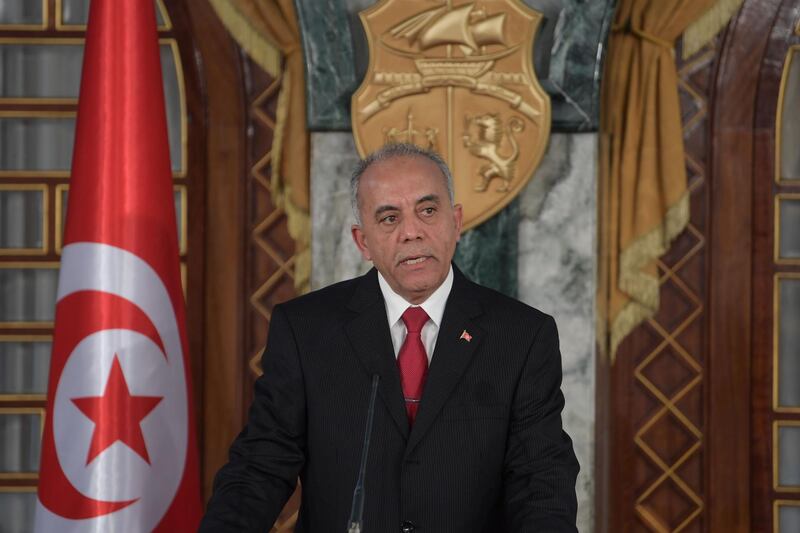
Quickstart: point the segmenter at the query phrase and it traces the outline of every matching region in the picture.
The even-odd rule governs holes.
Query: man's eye
[[[397,220],[397,216],[395,215],[388,215],[381,219],[381,223],[383,223],[394,224]]]
[[[436,208],[434,207],[427,207],[422,210],[422,214],[427,216],[431,216],[432,215],[436,212]]]

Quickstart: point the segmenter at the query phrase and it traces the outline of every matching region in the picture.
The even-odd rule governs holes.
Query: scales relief
[[[540,162],[549,136],[551,116],[549,98],[540,86],[533,70],[533,41],[542,16],[516,0],[384,0],[360,14],[369,42],[370,62],[365,79],[352,98],[352,126],[358,152],[363,156],[388,142],[410,142],[440,153],[451,167],[455,181],[456,201],[464,205],[464,230],[476,226],[502,209],[521,191]]]

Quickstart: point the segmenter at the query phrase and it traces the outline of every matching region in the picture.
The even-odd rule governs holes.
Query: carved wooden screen
[[[691,213],[689,225],[658,264],[661,288],[661,306],[658,314],[637,328],[619,347],[615,364],[610,371],[611,410],[609,424],[613,428],[609,450],[609,511],[607,531],[702,531],[707,497],[703,479],[705,421],[704,398],[707,375],[705,322],[706,318],[708,243],[708,100],[717,49],[715,40],[685,61],[677,50],[680,95]]]
[[[243,400],[247,406],[252,401],[254,380],[261,374],[260,357],[267,338],[267,331],[273,307],[278,303],[289,300],[296,295],[294,282],[293,267],[295,259],[295,243],[289,234],[286,213],[276,208],[272,199],[271,168],[273,157],[272,149],[276,126],[276,113],[281,83],[281,78],[272,78],[252,60],[247,59],[244,64],[247,82],[248,122],[250,134],[248,139],[247,216],[248,238],[247,242],[246,291],[249,303],[246,321],[245,351],[248,370]],[[299,507],[299,492],[298,490],[282,511],[273,529],[274,532],[293,531]]]
[[[197,339],[202,345],[203,355],[198,404],[201,408],[201,452],[204,501],[211,495],[213,476],[226,460],[229,446],[244,424],[253,393],[253,384],[260,372],[259,357],[265,343],[272,309],[277,303],[295,297],[293,273],[295,245],[288,233],[286,214],[273,206],[271,181],[272,150],[281,80],[272,78],[255,64],[227,33],[207,0],[166,0],[167,5],[188,13],[191,22],[184,29],[193,36],[201,89],[197,97],[202,112],[207,170],[205,186],[204,254],[202,266],[204,272],[205,305],[201,322],[204,326]],[[276,525],[283,530],[292,524],[299,503],[295,497],[287,507]]]
[[[611,406],[598,426],[610,429],[610,440],[599,439],[600,478],[610,482],[599,491],[600,531],[696,531],[775,532],[796,531],[800,496],[800,446],[790,446],[800,433],[781,435],[781,428],[800,428],[799,410],[775,400],[778,383],[798,386],[800,375],[786,377],[779,367],[781,281],[798,279],[800,261],[780,256],[782,209],[797,207],[785,202],[800,192],[797,182],[776,178],[776,120],[781,81],[790,47],[799,43],[797,3],[790,0],[746,0],[725,31],[711,44],[684,62],[677,49],[687,168],[691,192],[691,223],[659,263],[662,302],[658,315],[638,328],[620,347],[615,365],[601,374],[601,403],[607,398]],[[800,321],[792,315],[783,330],[800,331]],[[788,459],[787,478],[777,470],[781,459]],[[787,357],[783,368],[791,368],[793,359]]]

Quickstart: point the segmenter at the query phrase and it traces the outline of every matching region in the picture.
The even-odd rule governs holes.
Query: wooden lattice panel
[[[245,401],[248,405],[253,394],[252,384],[256,377],[261,374],[260,361],[261,353],[265,344],[272,310],[276,304],[290,299],[296,295],[294,283],[295,242],[289,235],[285,211],[275,207],[271,180],[273,156],[272,150],[276,126],[276,112],[281,86],[281,78],[273,78],[248,59],[246,63],[247,70],[249,111],[248,132],[249,175],[246,189],[247,223],[249,234],[246,244],[248,309],[246,331],[247,347]],[[286,505],[272,531],[276,532],[293,531],[299,507],[299,489]]]
[[[250,306],[248,320],[248,366],[253,377],[260,374],[260,355],[265,343],[271,313],[274,306],[295,296],[293,267],[295,260],[295,244],[288,231],[286,214],[282,209],[276,208],[273,199],[271,175],[273,157],[272,148],[276,125],[275,120],[277,104],[281,86],[280,79],[272,78],[251,61],[248,62],[251,86],[248,91],[250,104],[249,129],[249,144],[250,166],[247,188],[248,227],[250,232],[246,248],[248,259],[248,294]]]
[[[620,346],[612,373],[611,388],[616,416],[612,454],[612,486],[625,488],[612,497],[612,531],[654,531],[659,532],[702,531],[707,497],[703,482],[705,420],[703,407],[704,389],[707,380],[706,349],[707,248],[708,188],[706,171],[707,151],[708,96],[716,45],[712,43],[685,62],[678,60],[680,97],[690,199],[690,222],[687,228],[673,243],[668,253],[658,261],[661,305],[658,313],[637,328]]]

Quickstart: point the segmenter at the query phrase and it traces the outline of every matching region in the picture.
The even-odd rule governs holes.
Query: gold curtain
[[[295,241],[294,276],[295,286],[299,293],[309,290],[311,265],[310,246],[309,185],[309,138],[306,123],[304,61],[301,44],[301,36],[294,7],[293,0],[209,0],[229,32],[254,61],[273,77],[281,77],[281,86],[276,115],[276,122],[271,153],[271,181],[272,197],[277,207],[284,210],[287,214],[289,232]]]
[[[656,259],[667,251],[671,241],[686,227],[689,217],[689,199],[684,159],[681,119],[673,45],[685,28],[714,4],[714,0],[620,0],[616,11],[604,73],[601,109],[600,166],[600,252],[598,302],[598,339],[601,350],[613,359],[620,341],[645,319],[654,315],[659,305],[659,287]]]

